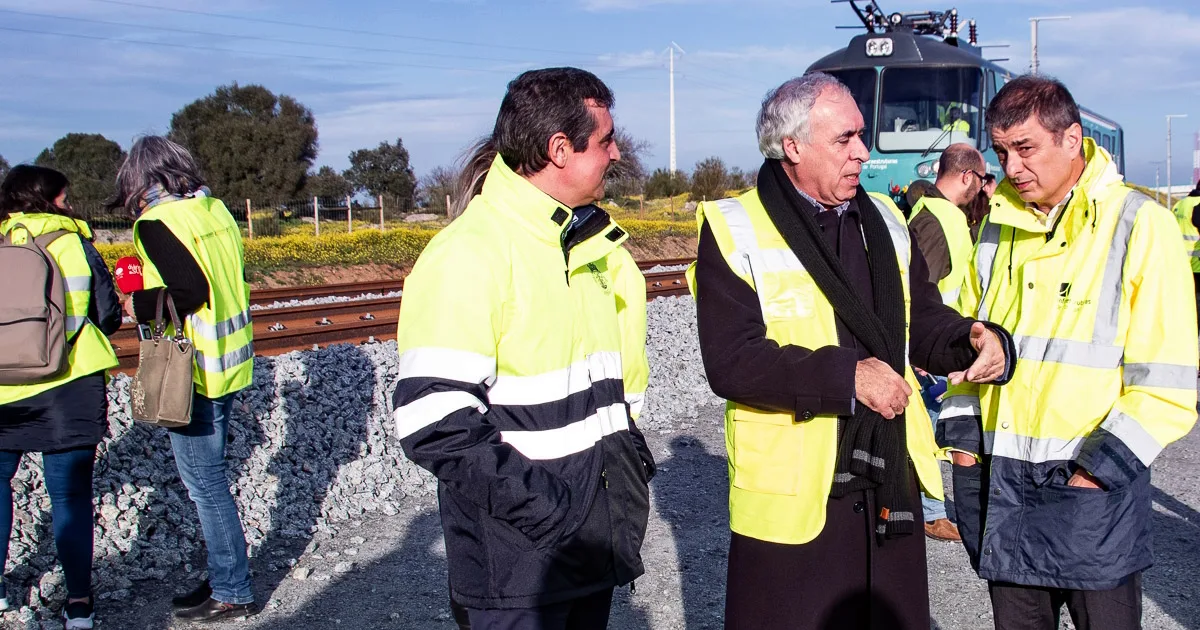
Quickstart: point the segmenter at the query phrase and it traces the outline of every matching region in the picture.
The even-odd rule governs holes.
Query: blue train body
[[[994,95],[1014,74],[996,63],[983,58],[981,48],[975,45],[975,24],[971,22],[969,38],[959,38],[956,11],[883,15],[875,4],[869,2],[863,10],[850,1],[869,32],[854,37],[847,46],[813,63],[808,70],[830,73],[847,85],[855,96],[866,123],[864,139],[872,158],[864,166],[861,184],[869,191],[889,194],[899,201],[910,183],[916,179],[934,180],[940,152],[952,143],[966,142],[978,148],[985,156],[988,171],[1000,178],[1004,177],[984,125],[983,114]],[[1120,125],[1081,106],[1083,132],[1111,153],[1122,173],[1124,140]]]

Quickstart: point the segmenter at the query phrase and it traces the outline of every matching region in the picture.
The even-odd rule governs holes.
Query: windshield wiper
[[[925,151],[923,151],[920,157],[923,158],[927,156],[937,145],[944,138],[952,131],[952,126],[944,130]]]

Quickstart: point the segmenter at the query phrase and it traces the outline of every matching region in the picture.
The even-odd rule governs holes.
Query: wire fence
[[[441,214],[418,215],[422,210],[406,209],[396,200],[381,196],[373,199],[320,197],[280,202],[258,202],[247,199],[238,201],[223,200],[234,219],[241,228],[243,237],[248,239],[299,234],[316,235],[372,229],[379,230],[391,229],[420,218],[433,221],[446,218]],[[87,221],[101,241],[130,241],[134,219],[127,215],[109,213],[99,208],[86,208],[74,207],[76,214]]]

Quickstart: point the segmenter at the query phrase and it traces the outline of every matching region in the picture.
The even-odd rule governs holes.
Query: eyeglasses
[[[993,176],[989,174],[982,174],[978,172],[973,169],[964,169],[961,173],[970,173],[974,175],[979,179],[981,183],[987,183],[990,178],[993,178]]]

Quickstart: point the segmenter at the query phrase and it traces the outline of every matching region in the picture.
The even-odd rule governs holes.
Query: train
[[[861,181],[866,190],[890,195],[901,204],[907,187],[916,179],[934,180],[940,152],[952,143],[967,142],[984,154],[987,170],[1001,180],[1003,173],[984,126],[984,111],[1002,86],[1016,75],[992,60],[985,59],[977,40],[978,30],[975,20],[968,21],[966,37],[960,36],[958,10],[884,14],[876,0],[860,5],[861,0],[831,0],[851,5],[867,32],[852,38],[847,46],[814,62],[807,70],[829,73],[850,87],[865,121],[864,141],[872,157],[863,166]],[[1083,133],[1111,153],[1118,168],[1124,174],[1124,136],[1122,127],[1111,119],[1080,106]]]

